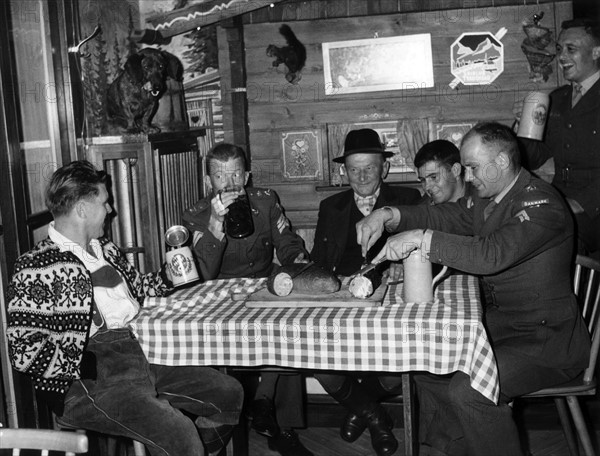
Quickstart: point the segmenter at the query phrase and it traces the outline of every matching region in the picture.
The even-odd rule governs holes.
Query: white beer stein
[[[434,278],[432,278],[432,264],[427,260],[425,255],[419,248],[410,253],[408,257],[403,260],[404,268],[403,302],[421,303],[434,301],[434,289],[437,284],[445,274],[448,268],[444,266],[439,274]]]
[[[175,248],[166,252],[166,263],[171,275],[172,281],[174,286],[179,286],[199,280],[199,275],[196,267],[191,249],[187,246],[183,246],[189,237],[189,232],[184,226],[176,225],[168,229],[165,235],[166,241],[168,245]]]

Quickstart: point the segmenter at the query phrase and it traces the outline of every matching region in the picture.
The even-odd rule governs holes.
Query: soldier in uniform
[[[575,217],[581,252],[587,255],[600,256],[600,155],[600,71],[600,23],[591,19],[576,19],[563,22],[557,45],[557,56],[565,80],[571,83],[554,90],[550,95],[551,101],[546,134],[543,142],[521,138],[527,155],[529,169],[537,169],[552,157],[554,161],[555,172],[552,183],[566,198]],[[519,118],[522,107],[522,102],[515,109]]]
[[[273,269],[274,251],[281,264],[309,262],[302,238],[291,231],[289,221],[285,216],[275,193],[271,189],[255,188],[245,188],[250,175],[246,168],[245,156],[242,149],[232,144],[222,143],[212,148],[207,155],[207,172],[205,183],[210,192],[208,197],[201,200],[183,214],[184,225],[193,233],[193,248],[203,280],[245,277],[268,277]],[[304,447],[292,428],[304,427],[304,416],[302,412],[303,377],[296,373],[285,375],[269,372],[262,372],[255,399],[249,406],[253,429],[269,438],[269,447],[286,456],[312,456],[311,452]],[[226,235],[225,217],[231,205],[245,192],[248,198],[254,227],[253,233],[241,239]]]
[[[472,184],[474,196],[434,206],[423,205],[381,208],[357,224],[357,238],[364,252],[376,242],[384,230],[394,233],[373,261],[385,258],[395,260],[407,257],[411,251],[418,249],[432,262],[479,276],[484,296],[484,321],[498,367],[500,395],[497,405],[470,387],[469,376],[459,371],[444,377],[426,374],[415,377],[419,395],[421,454],[518,455],[523,453],[509,403],[512,399],[533,391],[567,382],[583,371],[589,358],[590,339],[572,290],[570,273],[574,243],[574,226],[566,202],[552,186],[521,168],[518,144],[509,127],[495,123],[477,124],[463,139],[460,152],[466,180]]]

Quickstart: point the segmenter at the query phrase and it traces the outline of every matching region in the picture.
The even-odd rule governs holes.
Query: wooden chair
[[[88,452],[88,438],[84,433],[76,432],[67,432],[52,430],[28,429],[0,428],[0,449],[13,449],[12,456],[19,456],[21,450],[41,450],[41,456],[48,456],[49,451],[57,451],[64,452],[65,456],[73,456],[76,454],[83,454]]]
[[[582,375],[567,384],[556,387],[543,389],[523,396],[527,398],[552,397],[556,404],[571,456],[579,454],[577,440],[573,431],[569,415],[569,410],[571,415],[585,455],[591,456],[595,454],[588,430],[578,400],[578,396],[592,396],[596,394],[596,381],[595,372],[600,344],[600,321],[599,314],[600,290],[599,286],[600,278],[600,262],[585,256],[577,255],[574,279],[574,292],[578,296],[582,309],[582,313],[592,338],[592,346],[588,366]]]

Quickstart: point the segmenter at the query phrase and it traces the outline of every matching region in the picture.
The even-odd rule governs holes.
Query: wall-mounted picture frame
[[[433,87],[434,83],[432,51],[430,33],[390,37],[322,43],[325,85],[325,95],[332,95],[378,91],[411,89]]]
[[[318,128],[313,130],[309,130],[285,132],[281,132],[282,156],[282,178],[286,181],[317,181],[323,179],[323,164],[321,147],[321,132]]]
[[[437,123],[432,126],[434,130],[433,135],[434,139],[442,139],[447,140],[455,144],[458,149],[464,136],[477,122],[462,122],[460,123]]]
[[[379,134],[380,138],[384,145],[386,151],[394,152],[394,156],[389,159],[390,163],[390,169],[389,174],[407,174],[414,175],[415,171],[411,166],[411,162],[410,158],[405,151],[400,150],[398,136],[397,121],[381,121],[379,122],[357,123],[352,128],[352,130],[364,128],[370,128],[374,130]]]

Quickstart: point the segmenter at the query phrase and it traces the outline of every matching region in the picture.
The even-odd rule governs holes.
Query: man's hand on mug
[[[216,221],[222,222],[226,213],[228,212],[228,208],[239,196],[239,191],[223,189],[216,194],[211,200],[211,217]]]

